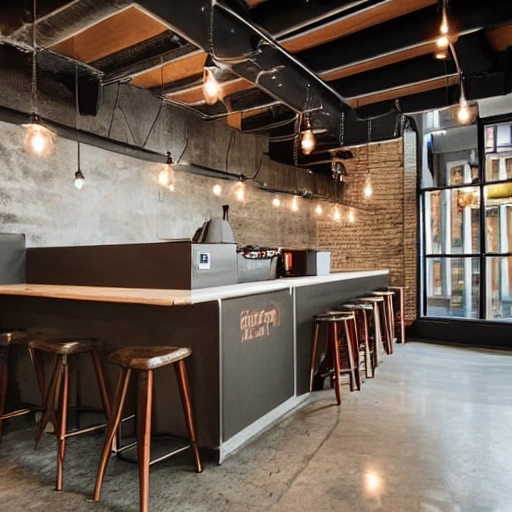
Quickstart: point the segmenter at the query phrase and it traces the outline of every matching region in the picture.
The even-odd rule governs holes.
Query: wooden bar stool
[[[406,334],[405,330],[406,326],[405,315],[405,290],[408,288],[404,286],[389,286],[388,289],[395,292],[395,295],[398,299],[398,305],[395,305],[395,326],[398,325],[400,334],[397,340],[401,343],[406,343]]]
[[[355,316],[359,334],[358,339],[362,341],[362,344],[359,348],[360,352],[362,349],[365,366],[365,374],[366,378],[373,378],[375,371],[377,357],[375,340],[370,335],[370,329],[369,316],[373,311],[373,305],[369,303],[359,302],[360,303],[341,304],[340,310],[353,313]]]
[[[341,404],[341,390],[340,375],[349,373],[351,392],[356,388],[360,391],[360,379],[359,372],[354,353],[354,347],[358,345],[353,338],[353,334],[356,330],[355,325],[355,315],[333,311],[317,315],[313,317],[314,323],[314,333],[310,373],[310,392],[312,389],[315,370],[317,363],[317,355],[319,334],[321,325],[323,324],[327,325],[327,352],[332,357],[333,367],[333,380],[337,404]],[[344,346],[346,348],[347,356],[347,369],[342,368],[340,350]],[[347,343],[343,344],[343,333]]]
[[[383,327],[384,298],[377,296],[367,296],[358,299],[353,302],[360,303],[368,303],[372,305],[373,311],[370,316],[371,324],[371,331],[373,331],[373,337],[375,341],[376,349],[376,368],[380,362],[379,358],[383,352],[389,353],[388,342],[385,329],[383,333]]]
[[[388,340],[388,344],[389,348],[388,353],[391,354],[393,353],[393,346],[395,338],[395,319],[393,302],[394,292],[389,290],[385,291],[372,291],[373,295],[379,297],[384,297],[383,312],[386,336]]]
[[[202,464],[199,456],[196,433],[185,363],[185,359],[192,354],[192,349],[167,346],[140,346],[123,348],[112,353],[108,358],[111,362],[122,367],[115,394],[113,412],[108,424],[106,440],[103,449],[98,470],[93,499],[99,501],[104,477],[116,432],[120,426],[122,413],[125,402],[132,370],[139,371],[138,386],[137,413],[137,440],[139,475],[140,512],[147,512],[149,504],[149,468],[152,463],[166,459],[190,447],[193,453],[195,466],[198,473],[202,471]],[[189,436],[189,444],[160,457],[155,461],[150,461],[151,414],[152,410],[153,376],[154,370],[168,365],[173,363],[176,374]],[[132,445],[118,449],[119,452],[132,446]]]
[[[56,490],[62,490],[63,484],[63,470],[67,438],[99,429],[104,428],[106,424],[96,425],[68,432],[67,425],[69,398],[69,356],[85,353],[91,354],[95,370],[104,412],[108,420],[110,416],[110,406],[99,356],[100,343],[96,340],[90,339],[52,339],[38,338],[30,341],[28,345],[33,361],[40,361],[36,364],[41,364],[41,353],[48,353],[55,356],[53,369],[49,384],[43,399],[43,413],[36,430],[35,443],[36,448],[47,424],[51,421],[54,426],[58,442],[57,461]]]

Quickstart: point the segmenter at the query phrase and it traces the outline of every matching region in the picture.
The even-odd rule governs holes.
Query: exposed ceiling
[[[85,74],[93,88],[99,85],[122,81],[150,91],[163,99],[193,109],[206,119],[224,117],[229,125],[244,132],[265,133],[270,136],[270,157],[280,161],[313,167],[316,162],[323,162],[338,148],[351,143],[389,138],[400,134],[402,114],[444,107],[457,103],[459,96],[459,77],[454,59],[440,61],[433,58],[441,20],[440,0],[204,0],[141,0],[137,2],[122,0],[38,0],[36,4],[36,43],[45,55],[39,61],[51,68],[52,56],[81,62],[81,76]],[[468,100],[506,94],[512,90],[512,0],[448,0],[447,9],[451,38],[459,61]],[[30,48],[33,44],[33,4],[33,0],[0,7],[0,31],[4,45]],[[301,113],[309,113],[318,144],[315,152],[307,157],[297,151],[297,134]],[[212,66],[222,85],[223,99],[213,105],[206,104],[202,92],[204,65]],[[0,52],[0,62],[10,54]]]

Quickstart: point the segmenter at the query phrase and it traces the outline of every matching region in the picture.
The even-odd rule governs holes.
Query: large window
[[[483,126],[484,155],[479,157],[478,126],[457,126],[429,133],[425,136],[421,185],[422,222],[423,226],[422,251],[423,316],[436,317],[452,317],[512,321],[512,122]]]

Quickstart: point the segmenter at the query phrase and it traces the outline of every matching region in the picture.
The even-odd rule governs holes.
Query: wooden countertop
[[[0,285],[0,295],[10,295],[107,302],[144,304],[166,306],[186,305],[245,296],[305,286],[309,286],[358,278],[389,274],[387,270],[377,270],[373,271],[359,271],[334,273],[324,276],[312,276],[271,280],[192,290],[149,289],[87,286],[32,284],[22,284]]]

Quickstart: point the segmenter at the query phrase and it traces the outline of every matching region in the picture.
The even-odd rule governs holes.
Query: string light
[[[354,208],[350,208],[348,215],[348,220],[350,223],[354,223],[355,221],[355,213],[353,209]]]
[[[204,67],[203,84],[202,89],[205,102],[209,105],[213,105],[219,100],[221,92],[221,88],[213,73],[211,69]]]
[[[298,203],[298,199],[297,196],[294,196],[292,200],[291,209],[293,212],[297,212],[299,209]]]
[[[273,206],[277,208],[281,206],[280,205],[281,203],[278,195],[276,195],[273,200],[272,202]]]
[[[318,204],[315,209],[315,213],[318,215],[321,215],[323,212],[322,206],[319,204]]]
[[[340,221],[341,219],[341,214],[338,206],[335,206],[333,217],[334,220],[336,221]]]

